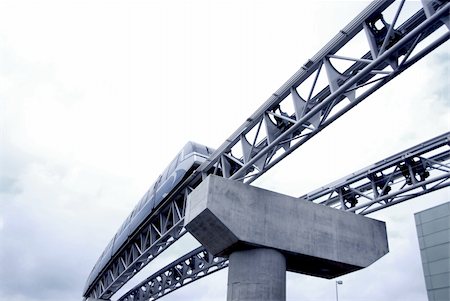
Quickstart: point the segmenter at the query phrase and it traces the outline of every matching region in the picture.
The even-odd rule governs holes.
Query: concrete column
[[[214,256],[229,257],[229,266],[228,301],[286,301],[285,284],[286,271],[295,272],[330,279],[367,267],[388,252],[386,228],[385,223],[366,217],[291,197],[216,176],[209,175],[188,197],[185,219],[185,228]]]
[[[237,251],[232,252],[229,257],[228,285],[227,294],[227,301],[286,301],[286,259],[282,253],[273,249],[265,248],[258,248],[249,250]]]

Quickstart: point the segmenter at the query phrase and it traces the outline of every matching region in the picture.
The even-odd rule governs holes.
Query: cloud
[[[360,2],[344,5],[340,2],[313,5],[309,2],[281,1],[276,6],[270,1],[236,2],[177,2],[173,5],[137,1],[125,2],[41,1],[2,1],[0,8],[0,133],[0,299],[18,301],[80,300],[86,278],[96,260],[125,217],[150,184],[187,140],[195,140],[215,148],[313,54],[367,4]],[[382,158],[449,129],[448,75],[449,65],[448,44],[439,49],[351,111],[259,180],[258,186],[298,196]],[[399,205],[373,216],[388,221],[391,253],[368,269],[345,277],[340,292],[350,300],[366,300],[377,295],[377,299],[421,300],[425,294],[417,253],[412,213],[448,199],[448,190]],[[227,271],[221,271],[173,293],[165,300],[223,300],[226,290]],[[334,298],[334,282],[288,273],[288,300],[321,300]],[[154,270],[187,251],[191,242],[166,252],[150,269]],[[319,15],[328,22],[316,22]]]
[[[137,199],[135,195],[129,195],[121,189],[122,185],[131,187],[127,179],[103,174],[81,166],[66,166],[53,162],[48,158],[35,157],[22,160],[16,157],[21,162],[30,161],[19,170],[15,169],[14,189],[3,190],[0,205],[0,218],[2,226],[0,230],[0,264],[2,271],[0,286],[0,299],[19,300],[79,300],[84,281],[97,257],[124,217],[121,201]],[[0,161],[15,165],[8,153],[3,152]],[[105,218],[105,212],[110,219]]]
[[[17,180],[11,177],[9,177],[5,176],[5,177],[0,178],[0,193],[18,193],[19,191],[18,187],[17,186]]]

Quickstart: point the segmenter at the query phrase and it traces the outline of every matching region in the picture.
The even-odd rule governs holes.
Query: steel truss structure
[[[373,2],[342,30],[314,56],[308,61],[221,145],[214,154],[189,177],[149,217],[146,222],[98,275],[86,292],[85,297],[92,297],[96,299],[108,299],[147,264],[184,234],[183,221],[186,197],[207,175],[213,173],[232,179],[250,183],[378,89],[448,40],[450,36],[448,29],[450,5],[447,0],[422,0],[423,8],[414,14],[407,16],[403,24],[396,26],[400,14],[407,14],[403,10],[403,0],[394,8],[395,14],[389,24],[382,13],[394,5],[394,0],[379,0]],[[361,32],[365,33],[368,51],[358,57],[345,53],[347,44]],[[352,193],[363,196],[348,188],[342,188],[341,204],[347,206]],[[433,39],[431,35],[444,24],[448,27],[446,31]],[[350,62],[350,66],[341,72],[336,66],[343,62]],[[340,206],[333,195],[328,202],[334,206]],[[373,202],[373,207],[383,201],[392,202],[382,197]],[[356,205],[352,209],[358,213],[363,209]],[[358,191],[363,188],[353,188]]]
[[[183,226],[186,200],[188,193],[193,190],[190,186],[181,189],[171,198],[171,202],[162,206],[155,212],[151,216],[148,221],[128,243],[118,254],[97,280],[90,291],[89,296],[98,299],[108,299],[139,271],[162,252],[183,235],[187,232]]]
[[[122,296],[118,301],[147,300],[154,300],[159,298],[182,287],[187,284],[220,270],[228,266],[228,259],[213,256],[202,247],[199,247],[157,272],[147,279],[136,286],[131,290]]]
[[[450,186],[450,132],[442,135],[399,153],[383,160],[305,195],[298,198],[338,209],[365,215],[405,201],[418,196]]]
[[[400,1],[394,17],[390,24],[385,20],[383,13],[394,1],[374,1],[348,25],[343,29],[280,88],[221,145],[208,161],[200,165],[200,171],[207,174],[214,173],[232,179],[251,183],[265,172],[352,108],[450,38],[449,30],[433,41],[425,39],[445,22],[448,27],[449,4],[445,1],[423,1],[424,9],[411,16],[402,25],[395,27],[405,1]],[[345,46],[361,31],[365,32],[368,51],[360,57],[348,54]],[[338,71],[335,66],[340,62],[347,61],[352,63],[345,71]],[[319,80],[325,71],[325,87],[321,89]],[[308,91],[303,95],[299,94],[299,89]]]
[[[442,135],[399,153],[349,175],[324,187],[318,189],[299,198],[305,200],[358,214],[365,215],[430,192],[450,186],[450,132]],[[134,301],[155,300],[183,286],[228,266],[228,259],[220,257],[215,257],[202,247],[199,247],[147,278],[121,297],[118,301]],[[200,266],[192,265],[200,259]]]

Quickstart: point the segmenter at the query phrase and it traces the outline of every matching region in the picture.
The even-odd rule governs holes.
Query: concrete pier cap
[[[217,176],[210,175],[188,196],[185,220],[185,228],[211,253],[216,256],[229,257],[233,252],[260,248],[273,249],[283,254],[286,260],[286,270],[329,279],[343,275],[366,267],[388,253],[388,246],[385,222],[339,210],[259,188]]]

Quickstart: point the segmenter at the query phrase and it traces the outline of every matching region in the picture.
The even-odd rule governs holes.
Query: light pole
[[[336,301],[337,301],[339,300],[338,295],[338,285],[342,285],[343,283],[343,281],[339,280],[338,279],[335,283],[336,287]]]

